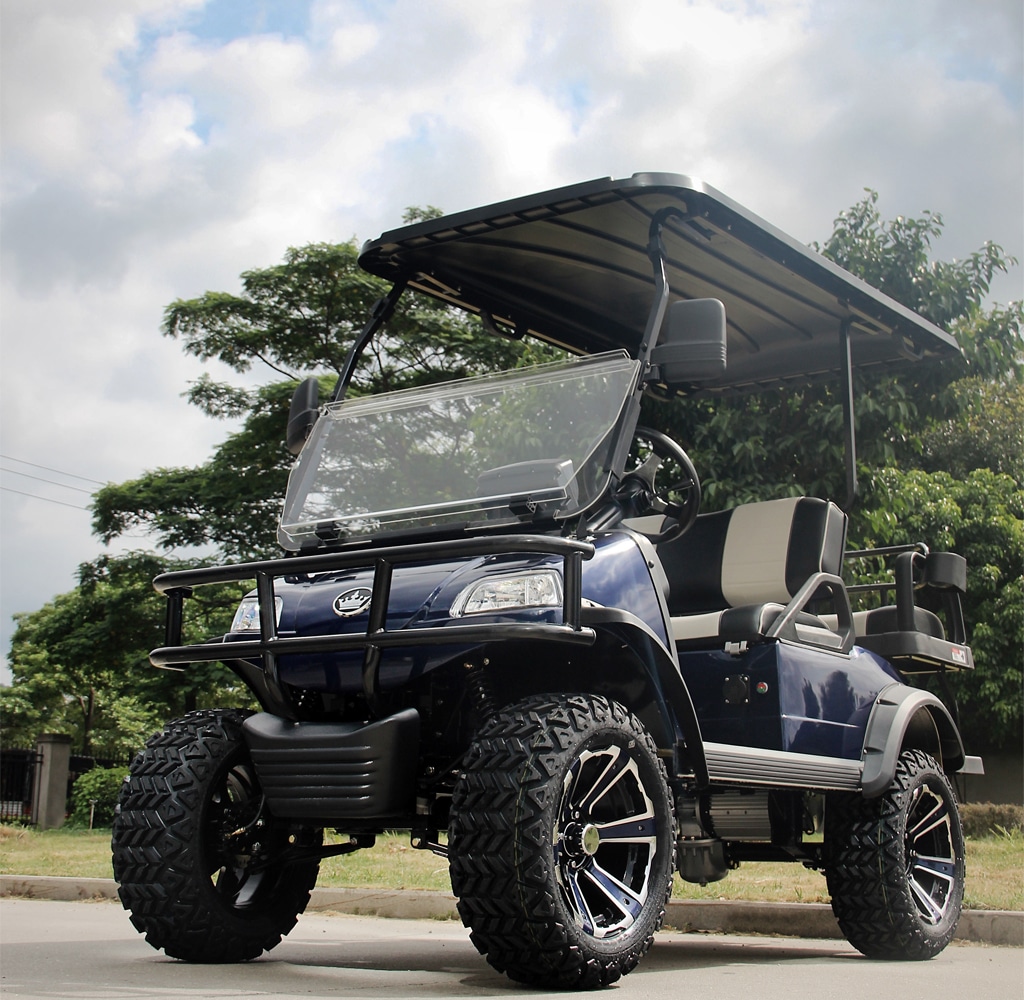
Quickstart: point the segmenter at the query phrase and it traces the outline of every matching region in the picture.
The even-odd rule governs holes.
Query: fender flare
[[[651,628],[639,618],[621,609],[594,606],[582,608],[581,624],[594,629],[599,641],[606,636],[628,647],[644,665],[648,675],[647,679],[657,700],[658,715],[663,727],[662,733],[652,733],[659,745],[666,746],[677,739],[677,730],[682,732],[685,755],[692,769],[698,787],[707,787],[709,778],[698,718],[688,689],[674,658]]]
[[[966,759],[960,734],[949,712],[939,699],[929,692],[896,682],[881,690],[877,696],[866,726],[863,748],[862,794],[868,798],[879,796],[889,787],[895,775],[898,758],[910,738],[910,745],[921,749],[938,751],[943,769],[951,773],[961,769]],[[918,746],[923,733],[927,733],[929,746]]]

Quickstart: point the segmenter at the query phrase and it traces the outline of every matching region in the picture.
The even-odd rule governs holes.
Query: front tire
[[[674,852],[674,817],[665,774],[654,744],[640,722],[624,706],[593,695],[534,696],[502,710],[484,727],[467,754],[464,772],[454,790],[449,835],[451,880],[462,918],[476,947],[496,969],[523,983],[544,988],[585,989],[607,985],[633,969],[649,948],[662,922],[672,883]]]
[[[872,800],[847,793],[833,793],[827,798],[825,840],[826,877],[835,915],[845,936],[858,950],[873,959],[927,960],[942,951],[953,937],[961,912],[965,876],[963,832],[953,788],[936,761],[920,750],[906,750],[899,758],[893,783],[885,794]]]
[[[319,847],[323,832],[311,830],[292,831],[267,813],[259,784],[242,735],[242,724],[247,713],[231,710],[194,712],[167,725],[135,759],[121,792],[112,838],[113,868],[123,906],[131,912],[131,921],[153,947],[164,950],[168,956],[194,962],[234,962],[252,959],[281,942],[305,907],[319,870],[319,860],[287,861],[287,850]]]

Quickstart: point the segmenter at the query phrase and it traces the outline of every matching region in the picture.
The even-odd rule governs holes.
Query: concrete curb
[[[746,934],[777,934],[791,937],[843,939],[828,904],[725,901],[672,900],[668,905],[664,926],[682,931]],[[424,890],[379,890],[327,887],[314,889],[308,910],[408,919],[458,919],[454,896],[443,892]],[[118,898],[116,883],[111,879],[0,875],[0,895],[65,901]],[[955,940],[996,945],[1024,947],[1024,911],[991,911],[963,910]]]

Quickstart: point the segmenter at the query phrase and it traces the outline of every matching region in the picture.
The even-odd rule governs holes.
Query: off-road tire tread
[[[829,793],[826,808],[825,871],[833,912],[846,939],[868,958],[888,960],[927,960],[942,951],[953,937],[960,916],[964,879],[963,837],[953,788],[933,758],[920,750],[905,750],[899,758],[894,779],[888,791],[877,798],[866,799],[858,793]],[[913,787],[925,775],[946,785],[958,856],[957,882],[946,915],[934,928],[922,922],[907,881],[904,841],[905,814]]]
[[[307,904],[318,874],[319,862],[295,864],[285,868],[271,897],[254,912],[240,917],[216,894],[207,872],[203,872],[200,853],[202,813],[206,796],[222,765],[244,745],[240,726],[249,713],[237,710],[197,710],[172,722],[147,742],[145,749],[136,756],[121,791],[112,834],[113,867],[120,898],[134,926],[145,935],[148,943],[172,957],[203,964],[247,961],[274,947],[292,928]]]
[[[452,887],[463,923],[471,929],[471,940],[494,968],[527,985],[559,989],[590,989],[606,986],[633,969],[652,945],[654,934],[661,926],[672,885],[675,831],[671,800],[666,791],[666,822],[669,826],[667,876],[660,891],[656,884],[626,948],[606,955],[582,946],[567,931],[551,868],[551,821],[545,810],[557,807],[555,779],[576,745],[599,728],[613,725],[626,730],[648,750],[664,780],[664,770],[655,745],[640,723],[625,707],[597,695],[535,695],[498,712],[479,734],[469,750],[453,798],[449,836]]]

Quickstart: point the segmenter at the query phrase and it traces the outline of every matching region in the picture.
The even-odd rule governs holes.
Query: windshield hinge
[[[340,541],[344,538],[344,533],[335,521],[323,521],[316,524],[314,535],[322,542],[335,542]]]

